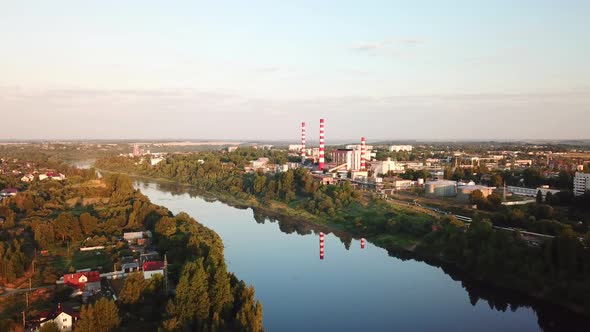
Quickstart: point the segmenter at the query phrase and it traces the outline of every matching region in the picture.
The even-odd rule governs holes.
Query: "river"
[[[525,297],[490,288],[469,280],[456,272],[413,259],[406,254],[391,253],[368,242],[364,249],[360,249],[360,241],[345,233],[332,231],[323,227],[300,221],[271,217],[249,208],[231,206],[188,190],[182,186],[137,180],[134,185],[155,203],[166,207],[174,213],[184,211],[220,235],[225,245],[225,256],[229,271],[255,287],[257,297],[263,305],[265,327],[267,331],[519,331],[583,331],[589,321],[550,305],[536,302]],[[319,231],[325,232],[325,260],[319,260]]]

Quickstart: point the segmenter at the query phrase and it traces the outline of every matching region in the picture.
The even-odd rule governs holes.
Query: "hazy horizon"
[[[407,3],[399,1],[306,1],[289,3],[268,1],[234,2],[179,1],[162,3],[86,1],[42,2],[33,6],[20,2],[0,3],[0,106],[2,122],[0,140],[174,139],[180,137],[198,139],[299,142],[299,122],[306,121],[309,142],[317,138],[319,118],[326,118],[326,142],[352,141],[364,135],[369,142],[388,140],[498,141],[590,139],[590,67],[586,55],[590,53],[590,40],[587,36],[587,15],[590,11],[590,1],[460,1],[451,3],[431,0]]]

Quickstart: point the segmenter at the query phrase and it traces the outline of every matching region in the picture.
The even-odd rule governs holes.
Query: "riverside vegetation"
[[[151,166],[148,160],[115,157],[98,160],[95,166],[104,169],[169,180],[191,185],[199,189],[222,196],[230,196],[245,203],[276,209],[306,217],[312,222],[326,223],[368,238],[378,245],[390,249],[411,249],[419,256],[432,262],[452,265],[474,278],[504,288],[511,289],[567,307],[579,313],[590,314],[590,235],[583,236],[574,232],[571,227],[564,227],[554,239],[548,240],[538,247],[529,246],[518,233],[509,233],[493,230],[491,221],[476,216],[470,226],[452,217],[437,219],[395,207],[378,198],[365,195],[345,182],[338,185],[319,185],[305,169],[298,169],[276,174],[246,173],[241,171],[248,161],[263,156],[269,157],[271,163],[287,160],[285,153],[239,149],[233,153],[208,152],[186,155],[171,155],[155,166]]]
[[[34,287],[47,288],[48,292],[31,294],[31,305],[25,307],[24,296],[8,296],[0,299],[0,330],[6,331],[21,329],[21,311],[25,311],[26,317],[33,317],[41,310],[49,309],[59,303],[67,302],[73,306],[79,306],[80,302],[69,297],[73,290],[62,286],[54,289],[56,279],[69,271],[84,268],[101,268],[101,272],[109,272],[125,255],[134,255],[121,239],[123,232],[150,230],[153,234],[153,245],[162,257],[166,255],[169,265],[168,284],[175,295],[170,295],[165,291],[164,278],[157,276],[146,281],[141,273],[131,275],[124,281],[116,303],[103,293],[81,307],[81,318],[77,323],[76,331],[179,331],[184,330],[207,331],[262,331],[262,306],[255,298],[254,289],[226,270],[222,241],[216,233],[200,224],[185,213],[174,215],[165,208],[151,203],[148,198],[133,188],[131,180],[125,175],[111,175],[103,179],[96,179],[94,170],[80,170],[61,164],[52,164],[55,169],[67,173],[68,177],[65,181],[34,181],[20,187],[21,191],[15,197],[4,199],[0,204],[0,240],[0,285],[17,284],[30,277]],[[106,246],[103,252],[86,256],[76,249],[83,246],[100,246]]]

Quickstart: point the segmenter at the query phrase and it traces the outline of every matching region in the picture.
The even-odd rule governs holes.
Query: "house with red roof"
[[[16,195],[18,192],[18,190],[14,188],[6,188],[0,191],[0,196],[3,197],[16,196]]]
[[[164,272],[166,268],[166,264],[162,261],[147,261],[142,264],[143,273],[144,275],[144,279],[149,279],[154,275],[164,275]]]
[[[79,290],[80,291],[86,291],[91,292],[101,289],[100,280],[100,275],[98,271],[87,271],[83,272],[79,272],[68,274],[63,275],[64,284],[70,286]]]

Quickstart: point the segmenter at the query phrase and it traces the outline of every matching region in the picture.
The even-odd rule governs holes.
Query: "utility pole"
[[[26,324],[25,313],[25,311],[22,311],[23,328],[25,328]]]
[[[26,303],[26,307],[28,310],[29,305],[29,301],[28,292],[25,292]]]
[[[165,252],[164,257],[164,279],[166,296],[170,295],[169,294],[168,281],[168,265],[167,256]]]
[[[35,263],[37,256],[37,251],[35,247],[34,252],[34,257],[32,261],[32,272],[34,275],[35,271]]]

